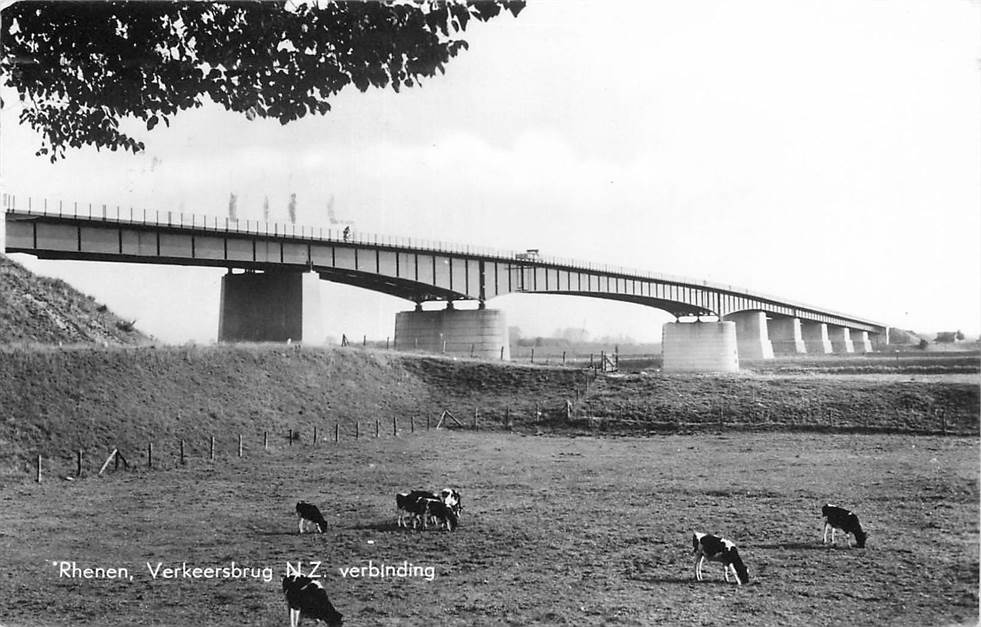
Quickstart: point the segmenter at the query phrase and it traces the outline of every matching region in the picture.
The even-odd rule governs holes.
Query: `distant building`
[[[962,342],[965,338],[963,333],[959,330],[955,332],[940,332],[939,331],[933,343],[953,343]]]

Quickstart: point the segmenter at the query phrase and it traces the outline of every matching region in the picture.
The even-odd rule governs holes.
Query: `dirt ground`
[[[120,472],[110,476],[9,485],[0,489],[0,624],[9,625],[285,625],[288,621],[279,583],[288,563],[302,562],[305,573],[318,561],[323,583],[348,625],[586,624],[921,625],[975,624],[978,618],[979,548],[978,438],[794,433],[739,433],[600,438],[440,431],[385,439],[275,447],[242,459],[221,457],[214,464],[196,458],[180,469]],[[400,490],[457,486],[463,493],[465,513],[458,531],[397,529],[393,495]],[[722,534],[737,543],[751,575],[750,585],[725,584],[719,564],[707,564],[705,582],[694,582],[690,538],[693,529]],[[822,546],[821,505],[830,501],[856,511],[871,535],[866,549]],[[147,566],[245,567],[258,576],[153,579]],[[298,535],[292,506],[301,498],[318,504],[332,525],[327,533]],[[84,568],[126,568],[130,577],[96,579],[59,577],[62,561]],[[419,567],[414,576],[351,577],[348,568],[404,564]]]

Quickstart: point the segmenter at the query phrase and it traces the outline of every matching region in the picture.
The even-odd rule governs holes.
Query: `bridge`
[[[572,260],[538,256],[537,252],[514,253],[469,246],[311,227],[172,212],[150,212],[116,207],[25,201],[5,193],[2,198],[4,220],[0,221],[0,251],[26,253],[40,258],[221,267],[229,269],[222,282],[218,341],[298,341],[321,344],[319,285],[321,279],[377,291],[414,302],[414,309],[396,314],[395,348],[509,359],[507,327],[503,312],[485,307],[492,298],[511,293],[563,294],[616,300],[657,308],[673,314],[677,320],[663,326],[664,367],[668,370],[738,370],[738,359],[766,359],[778,354],[869,352],[875,343],[887,340],[888,328],[881,323],[728,285]],[[424,310],[421,304],[435,300],[446,304],[442,310]],[[476,308],[458,308],[460,301],[476,302]]]

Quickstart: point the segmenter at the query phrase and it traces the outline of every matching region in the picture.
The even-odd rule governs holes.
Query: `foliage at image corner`
[[[40,133],[41,145],[35,154],[55,161],[65,157],[66,149],[85,146],[139,152],[145,143],[120,129],[121,120],[140,119],[148,131],[185,109],[201,107],[207,98],[226,109],[249,117],[274,118],[285,124],[312,114],[325,114],[331,110],[330,99],[349,84],[359,89],[413,87],[445,70],[445,65],[469,44],[459,37],[473,21],[485,22],[507,12],[516,17],[525,6],[524,0],[484,0],[468,3],[425,0],[406,2],[297,2],[248,0],[213,2],[134,2],[113,0],[97,2],[18,2],[4,7],[0,21],[3,50],[0,67],[4,83],[18,92],[20,121]]]

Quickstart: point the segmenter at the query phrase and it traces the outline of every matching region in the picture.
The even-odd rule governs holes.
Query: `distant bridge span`
[[[422,302],[445,301],[451,310],[455,301],[477,301],[479,311],[494,297],[517,292],[583,296],[629,302],[665,310],[677,318],[714,316],[735,321],[741,331],[740,354],[745,340],[769,319],[776,328],[794,320],[782,341],[794,342],[793,352],[804,352],[807,329],[824,328],[813,340],[822,344],[820,352],[829,352],[835,330],[845,329],[841,352],[854,350],[849,331],[861,335],[861,350],[870,350],[868,336],[884,336],[888,328],[883,324],[823,308],[716,283],[576,261],[404,238],[394,238],[354,232],[347,237],[339,230],[166,212],[123,211],[109,207],[49,206],[30,201],[19,208],[13,196],[3,198],[6,251],[31,254],[40,258],[219,267],[246,270],[247,275],[225,275],[232,284],[260,281],[267,287],[230,287],[223,282],[223,307],[252,308],[243,298],[253,291],[275,290],[246,300],[291,298],[269,286],[311,271],[322,279],[385,293],[414,302],[420,315],[439,313],[421,311]],[[429,336],[420,342],[420,333],[446,335],[434,327],[425,332],[407,325],[401,335],[416,335],[415,345],[432,348]],[[308,290],[309,280],[298,282],[289,292]],[[270,312],[253,312],[252,317],[270,316]],[[747,356],[768,357],[765,345],[760,354]],[[285,337],[310,337],[300,332]]]

